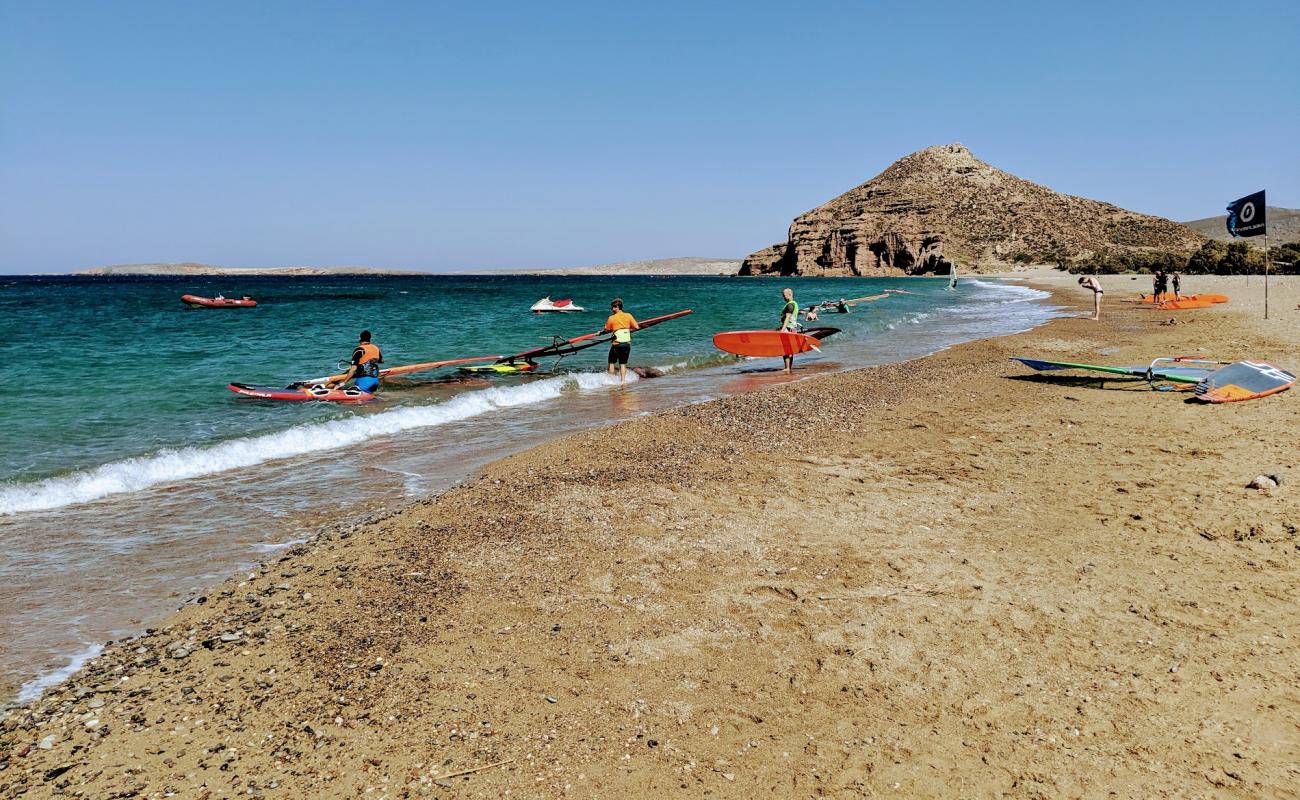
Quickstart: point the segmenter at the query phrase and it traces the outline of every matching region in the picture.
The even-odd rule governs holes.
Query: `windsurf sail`
[[[1196,400],[1208,403],[1223,403],[1236,402],[1265,397],[1288,389],[1297,382],[1297,376],[1274,365],[1262,362],[1241,361],[1230,364],[1206,376],[1195,388]]]
[[[480,362],[495,362],[502,358],[498,355],[455,359],[418,363],[381,369],[379,373],[380,380],[393,377],[438,369],[443,367]],[[336,382],[343,379],[347,373],[333,375],[292,383],[288,388],[296,388]]]
[[[1158,379],[1178,383],[1195,384],[1214,371],[1222,362],[1186,357],[1163,357],[1155,359],[1147,366],[1113,366],[1042,360],[1020,357],[1010,358],[1038,371],[1051,371],[1073,369],[1145,378],[1149,381]]]
[[[556,357],[563,357],[613,340],[613,333],[603,330],[568,339],[553,337],[552,343],[508,356],[498,358],[497,363],[507,364],[521,362],[532,362],[539,358]],[[639,322],[639,329],[643,330],[658,324],[693,313],[692,309],[685,310],[650,318]]]

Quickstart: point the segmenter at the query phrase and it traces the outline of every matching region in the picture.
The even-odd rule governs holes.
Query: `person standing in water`
[[[1100,307],[1103,291],[1097,278],[1093,276],[1086,276],[1078,278],[1078,284],[1094,292],[1094,313],[1093,320],[1099,320],[1100,316]]]
[[[784,288],[782,294],[785,301],[778,330],[782,331],[795,332],[799,326],[798,318],[800,309],[794,298],[792,289]],[[793,362],[793,354],[783,355],[783,364],[785,372],[792,372]]]
[[[620,383],[625,382],[628,362],[631,348],[631,332],[640,328],[636,320],[628,313],[623,310],[623,301],[616,297],[611,303],[611,314],[607,319],[603,331],[614,333],[614,339],[609,352],[607,374],[613,375],[616,363],[620,370]]]
[[[329,388],[338,388],[343,386],[350,380],[354,381],[354,385],[358,390],[371,394],[377,393],[379,385],[379,373],[383,358],[379,347],[371,343],[371,334],[369,330],[363,330],[359,336],[359,343],[352,353],[350,367],[340,380],[333,383]]]

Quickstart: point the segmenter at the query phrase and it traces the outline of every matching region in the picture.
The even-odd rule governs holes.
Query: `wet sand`
[[[1136,364],[1161,353],[1273,359],[1294,370],[1300,341],[1296,279],[1273,281],[1274,320],[1258,321],[1244,283],[1224,289],[1235,301],[1212,310],[1158,313],[1117,302],[1128,286],[1108,287],[1103,320],[1063,319],[1025,334],[963,345],[919,361],[823,377],[680,409],[553,442],[491,465],[470,483],[369,525],[350,526],[214,589],[149,636],[116,645],[63,686],[0,723],[0,796],[179,797],[611,797],[1005,796],[1286,797],[1300,788],[1297,591],[1300,587],[1300,474],[1294,437],[1300,428],[1300,393],[1211,408],[1131,381],[1073,374],[1034,378],[1012,354]],[[1091,308],[1071,279],[1052,279],[1064,303]],[[1244,488],[1260,472],[1284,476],[1276,490]]]

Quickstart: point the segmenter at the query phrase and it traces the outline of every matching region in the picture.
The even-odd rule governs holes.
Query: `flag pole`
[[[1269,319],[1269,274],[1271,262],[1271,255],[1269,251],[1267,228],[1266,226],[1264,235],[1265,251],[1266,260],[1265,264],[1264,281],[1264,319]]]

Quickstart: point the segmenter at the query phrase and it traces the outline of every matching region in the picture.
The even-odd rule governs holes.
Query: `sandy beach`
[[[1121,301],[1149,288],[1149,279],[1107,276],[1102,322],[1072,316],[1017,336],[972,342],[917,361],[826,376],[670,411],[559,440],[493,464],[466,484],[379,520],[341,528],[214,589],[143,637],[116,644],[66,683],[0,721],[0,797],[628,797],[1294,797],[1300,789],[1300,626],[1295,598],[1300,587],[1299,393],[1214,407],[1134,381],[1072,373],[1040,378],[1007,358],[1019,355],[1125,364],[1170,354],[1270,360],[1300,368],[1300,279],[1272,279],[1271,320],[1261,320],[1262,279],[1186,279],[1185,290],[1229,293],[1230,304],[1200,311],[1154,312]],[[1069,276],[1033,276],[1066,306],[1091,313],[1091,301]],[[1261,472],[1284,477],[1275,490],[1245,488]]]

